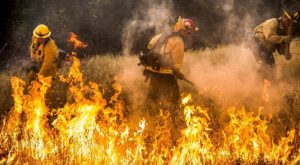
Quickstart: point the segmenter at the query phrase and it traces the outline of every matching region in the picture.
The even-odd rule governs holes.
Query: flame
[[[243,162],[257,162],[261,161],[266,162],[281,162],[285,164],[293,146],[289,145],[294,139],[295,131],[293,130],[289,132],[289,136],[280,140],[279,145],[274,144],[269,136],[266,132],[269,119],[262,119],[261,113],[255,116],[253,113],[246,113],[245,109],[239,110],[234,109],[236,108],[232,108],[229,113],[231,119],[229,123],[223,133],[224,137],[224,144],[221,151],[223,152],[222,154],[228,158],[237,158]]]
[[[191,100],[192,102],[192,96],[193,95],[189,94],[185,96],[184,96],[181,101],[181,104],[184,105],[188,104]]]
[[[138,120],[135,126],[129,126],[124,110],[125,105],[120,98],[122,88],[118,83],[112,85],[116,93],[108,100],[104,99],[97,83],[84,81],[83,74],[80,69],[80,61],[72,55],[72,64],[68,76],[60,76],[60,80],[69,85],[68,102],[60,109],[48,109],[45,96],[48,90],[51,90],[51,78],[45,78],[40,76],[26,88],[26,82],[16,77],[12,77],[11,81],[13,90],[14,106],[9,113],[2,121],[0,128],[0,164],[257,164],[261,163],[272,164],[297,164],[300,160],[300,149],[296,150],[294,144],[296,131],[292,130],[276,144],[266,132],[271,118],[261,113],[256,114],[242,109],[232,108],[228,110],[229,120],[217,140],[212,137],[213,130],[210,123],[209,110],[193,104],[190,93],[182,99],[181,111],[184,115],[185,128],[176,133],[181,135],[176,143],[172,143],[172,117],[168,110],[161,110],[159,116],[154,119],[155,129],[147,130],[150,122],[144,119]]]
[[[212,163],[213,157],[212,158],[213,147],[212,143],[209,137],[209,117],[206,110],[204,110],[200,107],[196,107],[193,105],[188,105],[184,107],[184,111],[185,119],[187,127],[182,132],[182,136],[179,140],[179,144],[177,148],[175,148],[173,156],[171,160],[171,164],[203,164]],[[192,98],[189,94],[187,97],[183,99],[182,103],[187,103],[185,102]]]
[[[75,33],[71,32],[69,32],[69,40],[68,38],[67,42],[73,44],[73,48],[75,49],[80,48],[84,48],[88,46],[86,43],[84,43],[78,39],[78,37]]]

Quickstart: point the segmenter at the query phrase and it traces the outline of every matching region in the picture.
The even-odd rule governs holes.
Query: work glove
[[[283,54],[285,55],[286,60],[290,60],[291,58],[291,53],[289,51],[289,45],[286,46],[288,46],[287,49],[288,49],[287,51],[285,47]],[[288,36],[286,36],[285,35],[284,40],[283,42],[289,44],[290,44],[291,40],[292,42],[292,37]]]
[[[284,37],[283,42],[286,43],[290,43],[292,39],[290,36],[284,36],[283,39]]]
[[[292,58],[291,53],[287,53],[289,54],[285,55],[285,59],[288,60],[290,60]]]

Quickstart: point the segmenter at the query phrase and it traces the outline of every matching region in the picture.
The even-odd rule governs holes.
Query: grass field
[[[179,80],[179,84],[181,93],[192,93],[194,104],[208,110],[208,114],[210,119],[210,128],[212,128],[212,139],[219,137],[222,131],[231,118],[227,111],[235,107],[237,110],[244,109],[248,112],[253,112],[256,114],[260,112],[266,116],[271,115],[273,116],[268,125],[268,133],[276,143],[282,137],[287,135],[288,131],[292,129],[299,130],[300,110],[300,78],[299,73],[300,63],[297,56],[290,61],[285,61],[282,56],[276,55],[276,77],[266,86],[257,72],[259,65],[254,59],[250,51],[242,45],[230,45],[214,48],[209,48],[201,50],[188,51],[185,55],[184,65],[182,71],[188,79],[194,82],[195,86]],[[147,85],[142,74],[142,68],[137,66],[138,58],[134,55],[128,56],[105,54],[107,55],[97,55],[81,60],[81,68],[86,82],[91,81],[95,82],[100,85],[100,89],[108,101],[114,93],[112,86],[115,82],[119,83],[123,88],[121,98],[125,102],[126,116],[129,121],[138,121],[145,113],[143,110],[143,105],[147,91]],[[0,87],[0,113],[5,114],[13,107],[13,103],[11,91],[10,78],[14,75],[27,81],[25,70],[28,61],[18,61],[18,66],[0,73],[1,80]],[[48,92],[47,99],[47,103],[50,110],[59,108],[64,106],[68,98],[68,86],[56,77],[52,89]],[[59,75],[67,75],[71,63],[65,63],[64,67],[60,69]]]
[[[294,57],[292,61],[285,61],[283,57],[276,55],[276,81],[271,82],[271,86],[268,90],[270,97],[268,102],[265,102],[262,97],[263,87],[263,81],[259,79],[256,71],[258,66],[249,50],[242,45],[231,45],[227,46],[222,46],[212,49],[207,48],[202,50],[190,51],[186,53],[183,67],[183,71],[188,79],[194,82],[195,87],[179,80],[181,92],[186,93],[192,93],[203,104],[214,104],[207,107],[219,110],[217,111],[224,111],[232,106],[243,107],[250,111],[258,111],[258,109],[264,109],[263,111],[268,113],[270,112],[275,113],[285,111],[292,108],[295,111],[300,111],[296,105],[299,105],[299,72],[300,64],[299,59]],[[142,74],[142,67],[137,66],[138,60],[136,55],[126,56],[107,54],[102,55],[97,55],[81,60],[81,67],[86,81],[92,81],[100,84],[108,98],[112,94],[111,85],[115,82],[120,83],[123,88],[123,97],[128,103],[131,109],[140,109],[143,105],[147,91],[147,83],[144,82],[144,78]],[[0,113],[8,112],[13,105],[11,93],[10,77],[15,76],[19,77],[27,81],[25,71],[28,62],[19,60],[17,66],[0,73],[1,80],[0,85],[0,97],[3,98],[0,102]],[[56,108],[63,105],[66,101],[67,86],[59,81],[57,76],[54,86],[49,95],[49,101],[50,107]],[[68,73],[68,69],[69,63],[67,63],[59,70],[59,75],[64,75]]]

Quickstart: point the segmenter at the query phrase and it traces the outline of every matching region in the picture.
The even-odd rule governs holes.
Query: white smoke
[[[173,3],[170,1],[163,1],[159,2],[153,0],[150,0],[146,1],[142,1],[140,5],[134,13],[133,17],[129,19],[129,20],[126,24],[123,30],[122,40],[123,46],[123,53],[128,55],[131,52],[133,44],[141,37],[142,33],[146,31],[147,30],[154,29],[155,34],[160,33],[166,31],[170,28],[169,24],[169,20],[175,16],[172,15],[172,11]],[[147,44],[146,42],[145,45]]]

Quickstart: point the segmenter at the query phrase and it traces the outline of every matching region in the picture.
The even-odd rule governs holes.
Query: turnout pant
[[[249,47],[253,53],[253,56],[254,54],[256,60],[258,61],[260,65],[258,69],[258,73],[259,73],[262,79],[270,79],[268,80],[274,79],[275,75],[274,73],[275,65],[275,59],[273,53],[276,49],[273,50],[265,48],[257,39],[254,39],[253,42],[249,43]]]
[[[170,110],[170,114],[172,111],[176,111],[177,107],[178,108],[180,96],[179,95],[179,89],[176,77],[173,75],[167,74],[153,73],[155,72],[149,74],[150,82],[148,90],[148,92],[146,100],[146,107],[149,114],[153,116],[158,114],[160,109],[166,109]]]

